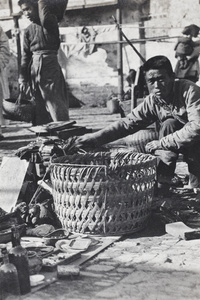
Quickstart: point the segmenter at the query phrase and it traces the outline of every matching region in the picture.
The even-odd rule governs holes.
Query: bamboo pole
[[[143,58],[146,58],[146,49],[145,34],[144,21],[140,21],[139,24],[139,39],[143,40],[140,43],[140,52]],[[140,57],[141,64],[144,63],[144,62]]]
[[[17,47],[17,51],[18,67],[18,75],[20,70],[21,64],[21,46],[20,37],[19,22],[20,15],[18,14],[13,14],[13,18],[15,31],[16,41]]]
[[[121,45],[122,39],[122,33],[119,27],[118,29],[118,39],[119,43],[117,45],[117,61],[118,79],[118,97],[119,101],[122,101],[123,93],[123,65],[122,48],[122,43]],[[122,24],[122,18],[121,9],[120,7],[116,9],[116,19],[119,24]]]
[[[13,7],[12,0],[8,0],[9,7],[10,11],[10,16],[12,16],[13,12]]]

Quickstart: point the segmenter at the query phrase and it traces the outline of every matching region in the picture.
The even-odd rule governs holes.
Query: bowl
[[[69,232],[67,230],[63,229],[58,229],[50,233],[43,237],[43,239],[46,245],[51,246],[55,246],[55,245],[58,240],[62,240],[67,238],[69,236]]]
[[[7,230],[2,230],[0,233],[0,241],[1,245],[3,243],[7,243],[11,241],[11,229],[5,229]]]

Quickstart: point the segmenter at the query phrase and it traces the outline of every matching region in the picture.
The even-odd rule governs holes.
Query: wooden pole
[[[13,7],[12,0],[8,0],[9,7],[10,11],[10,16],[12,16],[13,12]]]
[[[140,42],[140,52],[143,58],[146,58],[146,45],[145,36],[144,21],[140,20],[139,25],[139,39],[140,39],[144,40]],[[141,60],[141,64],[142,64],[145,62]]]
[[[117,45],[117,61],[118,79],[118,97],[119,101],[122,101],[123,93],[123,64],[122,47],[122,34],[120,28],[118,28],[118,39],[119,43]],[[116,19],[118,24],[122,24],[122,18],[121,9],[119,6],[116,11]]]
[[[16,40],[17,48],[18,68],[18,73],[19,73],[21,65],[21,46],[20,37],[19,22],[20,15],[18,14],[14,15],[13,16],[14,25],[15,31]]]

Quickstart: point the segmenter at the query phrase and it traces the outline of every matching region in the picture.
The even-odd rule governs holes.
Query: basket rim
[[[118,165],[113,168],[112,165],[94,164],[79,164],[61,163],[51,163],[49,171],[52,171],[54,167],[63,167],[68,168],[66,167],[73,168],[100,168],[104,169],[108,171],[113,171],[125,168],[126,169],[138,168],[140,166],[148,165],[154,167],[152,166],[156,166],[156,156],[155,159],[145,161],[137,162],[134,164],[128,164]]]
[[[136,151],[127,150],[125,151],[121,151],[114,153],[115,152],[105,151],[89,152],[85,153],[91,156],[87,156],[89,157],[83,156],[86,154],[80,153],[70,154],[59,157],[57,159],[66,157],[66,159],[75,156],[73,157],[78,157],[83,158],[84,162],[88,160],[88,162],[92,161],[92,160],[96,161],[99,159],[107,159],[105,158],[107,157],[102,157],[94,156],[103,153],[110,155],[107,158],[110,159],[110,162],[122,161],[125,159],[122,157],[117,158],[117,154],[131,154],[134,156],[129,159],[136,163],[131,165],[136,165],[142,163],[149,163],[157,160],[157,157],[151,154],[143,153],[136,152]],[[50,163],[52,164],[50,165],[84,165],[88,166],[88,164],[83,163],[71,163],[59,161],[54,161]],[[101,163],[97,165],[106,165]],[[130,164],[125,164],[122,166],[128,165]],[[92,154],[94,154],[93,158]]]
[[[80,164],[76,164],[62,163],[51,163],[50,168],[54,166],[54,165],[63,166],[76,166],[80,167],[78,166],[85,167],[104,167],[104,168],[108,166],[104,165],[100,165],[98,164],[94,165]]]

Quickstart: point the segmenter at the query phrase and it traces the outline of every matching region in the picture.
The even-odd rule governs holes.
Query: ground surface
[[[54,300],[71,299],[96,300],[100,299],[105,300],[109,299],[158,300],[185,300],[183,299],[195,300],[200,299],[200,257],[199,253],[200,239],[185,241],[165,233],[165,223],[175,220],[183,220],[185,223],[194,227],[200,227],[199,218],[199,201],[197,196],[188,190],[178,189],[174,189],[169,196],[162,197],[158,194],[154,200],[152,217],[147,227],[140,232],[124,237],[120,240],[98,255],[82,267],[80,276],[75,280],[61,280],[57,281],[46,288],[29,295],[24,296],[23,299],[30,300],[40,300],[50,299]],[[36,139],[35,134],[29,131],[30,124],[12,122],[10,125],[3,129],[6,139],[0,142],[0,159],[4,156],[12,156],[17,149],[22,146],[26,145],[31,141]],[[119,115],[110,115],[106,109],[98,108],[88,109],[84,108],[71,110],[71,119],[77,120],[77,124],[84,125],[90,128],[99,129],[119,118]],[[177,168],[178,173],[183,174],[188,171],[185,163],[180,162]],[[160,204],[165,203],[164,207],[161,212]]]

